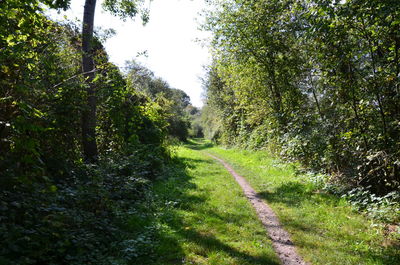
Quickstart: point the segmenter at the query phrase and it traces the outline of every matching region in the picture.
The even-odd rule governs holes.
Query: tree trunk
[[[97,161],[98,154],[95,129],[96,127],[96,95],[95,86],[93,82],[95,75],[93,52],[93,31],[96,0],[86,0],[85,2],[83,19],[82,34],[82,68],[84,75],[86,85],[87,99],[86,105],[82,113],[82,142],[85,162],[89,163]]]
[[[314,99],[316,104],[318,113],[321,120],[322,121],[324,121],[324,117],[321,110],[318,98],[315,90],[315,86],[313,81],[313,77],[311,73],[309,77],[310,78],[311,88],[313,96]]]

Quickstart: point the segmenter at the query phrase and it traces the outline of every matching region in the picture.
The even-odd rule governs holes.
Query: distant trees
[[[168,83],[160,78],[154,76],[154,75],[150,70],[139,64],[133,61],[127,65],[127,74],[129,86],[135,87],[141,92],[150,98],[160,106],[160,109],[167,118],[167,123],[166,128],[169,135],[183,141],[185,141],[189,135],[189,131],[190,125],[189,116],[186,110],[188,108],[193,108],[191,105],[189,96],[182,90],[171,88]]]
[[[203,138],[204,136],[203,127],[201,123],[201,109],[191,105],[188,105],[185,110],[185,111],[189,117],[190,123],[189,137],[199,138]]]
[[[289,157],[297,159],[312,168],[325,170],[340,176],[343,183],[368,187],[375,192],[383,194],[400,187],[400,109],[399,78],[400,18],[398,1],[308,1],[270,0],[254,1],[231,0],[225,1],[211,1],[215,8],[207,14],[206,28],[215,34],[212,43],[214,62],[210,69],[207,84],[207,109],[213,109],[204,118],[206,135],[224,143],[233,143],[253,148],[268,147]],[[211,121],[219,120],[221,124]]]

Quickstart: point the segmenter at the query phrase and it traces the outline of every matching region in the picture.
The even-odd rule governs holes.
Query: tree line
[[[254,1],[234,0],[220,1],[210,1],[211,8],[205,13],[206,21],[203,28],[212,32],[214,36],[211,43],[213,58],[205,81],[206,95],[206,104],[203,110],[203,125],[206,136],[220,143],[237,145],[249,148],[266,148],[275,153],[299,161],[308,168],[329,173],[332,181],[349,188],[363,187],[376,194],[383,195],[400,189],[400,63],[399,59],[400,39],[400,2],[391,0],[350,0],[346,1],[326,0],[264,0]]]
[[[129,231],[128,214],[139,210],[142,204],[149,200],[151,182],[166,175],[165,171],[171,161],[171,142],[187,139],[190,127],[190,110],[194,109],[186,93],[170,87],[168,83],[157,77],[147,68],[134,61],[129,62],[123,72],[110,61],[102,43],[107,33],[93,30],[93,23],[84,19],[83,26],[68,22],[56,23],[43,14],[45,8],[67,9],[70,1],[34,0],[7,0],[0,3],[0,112],[0,264],[127,264],[134,261],[137,256],[128,243],[139,236]],[[122,17],[131,17],[141,13],[144,20],[148,19],[146,11],[141,9],[140,1],[104,1],[104,8]],[[85,9],[97,1],[87,0]]]

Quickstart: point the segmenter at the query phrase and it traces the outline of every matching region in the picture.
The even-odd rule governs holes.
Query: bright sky
[[[117,34],[106,41],[105,46],[111,61],[122,68],[127,60],[135,59],[153,71],[155,75],[167,81],[171,87],[183,90],[190,96],[193,105],[200,107],[203,105],[201,98],[202,89],[200,77],[204,75],[203,66],[209,63],[210,57],[207,48],[201,46],[195,39],[205,39],[211,35],[198,30],[200,18],[199,13],[205,7],[204,0],[152,0],[150,7],[150,22],[144,27],[139,17],[134,20],[129,20],[125,22],[103,11],[101,7],[102,0],[98,0],[95,18],[95,26],[105,29],[113,28]],[[71,20],[77,19],[82,20],[84,0],[72,0],[71,9],[56,17],[61,18],[65,15]],[[138,53],[147,51],[147,57],[143,56],[137,57]]]

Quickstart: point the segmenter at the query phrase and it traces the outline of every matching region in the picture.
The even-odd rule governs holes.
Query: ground
[[[155,253],[156,264],[281,264],[263,225],[256,212],[235,180],[222,164],[206,154],[209,153],[224,159],[253,187],[258,196],[274,210],[282,225],[288,232],[300,256],[309,264],[400,264],[400,251],[397,245],[387,245],[384,230],[380,225],[355,212],[343,199],[316,190],[314,184],[309,182],[302,176],[297,175],[291,165],[281,163],[264,152],[253,152],[230,149],[224,149],[206,144],[192,142],[191,144],[177,148],[176,153],[177,159],[185,165],[177,167],[173,177],[159,182],[155,185],[155,192],[162,203],[158,210],[160,227],[158,246]]]

